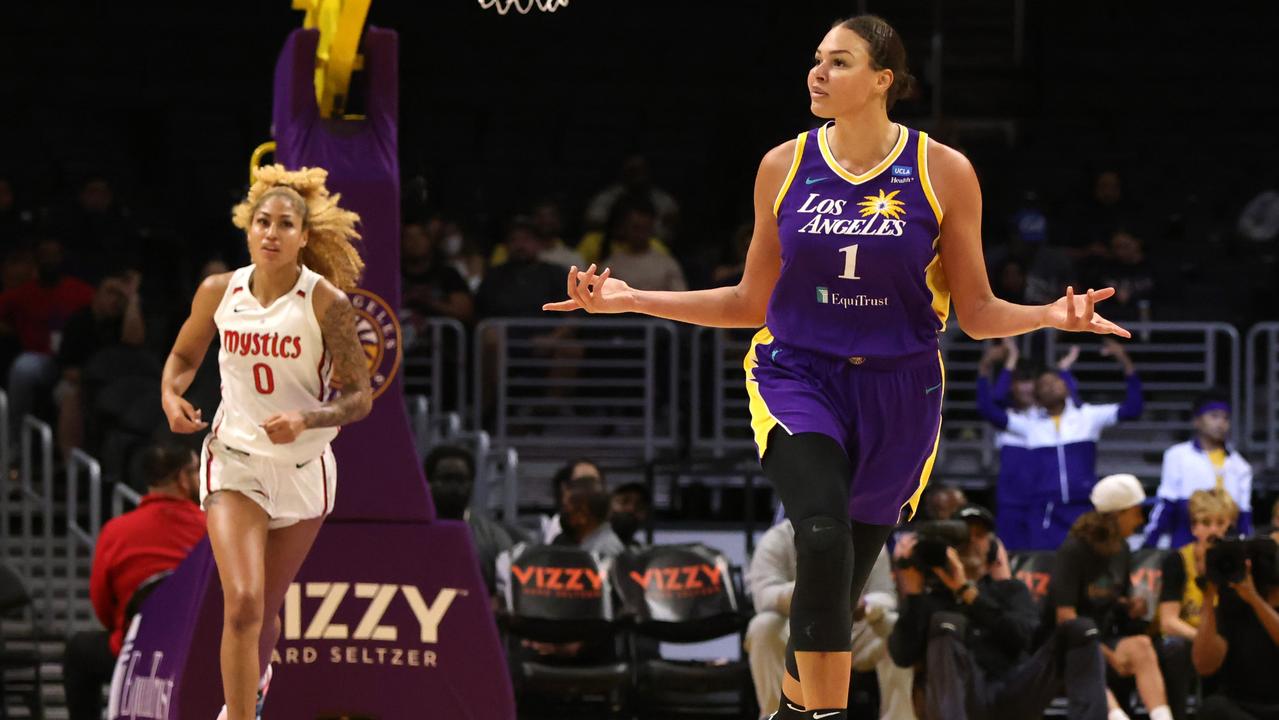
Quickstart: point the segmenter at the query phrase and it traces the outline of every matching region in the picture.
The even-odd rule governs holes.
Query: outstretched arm
[[[584,270],[574,267],[569,270],[567,288],[568,300],[544,305],[543,310],[568,311],[583,309],[592,313],[615,313],[632,312],[709,327],[758,327],[764,323],[767,304],[780,273],[781,251],[773,205],[789,171],[794,156],[796,141],[789,141],[769,151],[761,163],[757,176],[754,194],[754,228],[743,277],[737,285],[694,291],[644,291],[631,288],[623,281],[612,277],[609,268],[598,274],[595,264]]]
[[[981,243],[981,191],[976,175],[969,161],[959,152],[931,140],[928,145],[928,162],[943,214],[940,241],[942,264],[953,298],[957,320],[966,334],[976,339],[1017,335],[1046,327],[1070,331],[1083,331],[1129,337],[1130,333],[1093,312],[1094,304],[1113,296],[1115,289],[1089,290],[1085,295],[1076,295],[1069,286],[1064,297],[1047,306],[1028,306],[1011,303],[997,298],[991,290],[985,267]]]
[[[303,430],[324,427],[336,427],[360,420],[368,415],[372,406],[372,393],[367,362],[356,335],[356,317],[347,295],[326,281],[322,281],[315,286],[314,305],[326,348],[332,357],[333,367],[331,385],[338,390],[334,397],[317,408],[309,411],[280,413],[269,418],[264,422],[264,428],[272,442],[278,444],[292,442]]]

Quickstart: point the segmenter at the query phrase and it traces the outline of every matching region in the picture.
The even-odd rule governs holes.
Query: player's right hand
[[[543,305],[543,310],[552,311],[572,311],[580,308],[590,313],[598,313],[602,314],[627,312],[632,310],[634,291],[623,281],[610,277],[611,269],[605,269],[602,274],[596,275],[596,265],[592,264],[587,270],[581,271],[575,266],[570,268],[567,280],[567,288],[568,300]]]
[[[208,423],[201,420],[201,410],[193,406],[183,397],[176,395],[166,395],[161,402],[172,432],[186,434],[194,433],[208,427]]]

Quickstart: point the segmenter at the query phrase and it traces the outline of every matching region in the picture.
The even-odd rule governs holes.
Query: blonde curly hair
[[[1215,488],[1210,490],[1197,490],[1190,497],[1188,501],[1188,509],[1192,523],[1206,516],[1211,517],[1224,517],[1231,525],[1237,521],[1240,511],[1238,506],[1225,490],[1220,488]]]
[[[325,184],[328,172],[321,168],[303,168],[292,172],[278,164],[259,167],[246,198],[232,209],[232,223],[247,232],[254,214],[265,200],[278,195],[290,200],[303,219],[303,228],[308,231],[308,242],[298,255],[304,264],[344,291],[350,291],[357,286],[365,265],[352,241],[362,238],[354,226],[360,221],[359,214],[339,207],[340,194],[330,194]]]

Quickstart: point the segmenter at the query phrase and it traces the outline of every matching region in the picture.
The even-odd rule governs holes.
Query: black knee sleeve
[[[1099,641],[1100,633],[1095,623],[1091,618],[1077,617],[1060,625],[1058,630],[1062,642],[1066,648],[1078,647]]]
[[[791,636],[795,649],[802,652],[838,652],[851,650],[852,612],[849,601],[853,578],[853,545],[848,521],[826,515],[819,515],[794,522],[797,556],[797,575],[791,610]]]

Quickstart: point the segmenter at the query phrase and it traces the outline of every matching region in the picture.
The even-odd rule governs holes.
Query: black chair
[[[5,647],[3,634],[0,634],[0,720],[7,720],[8,714],[7,709],[11,698],[26,708],[32,718],[43,718],[42,693],[39,650],[14,650]],[[30,614],[32,600],[21,578],[7,565],[0,563],[0,619],[20,614]],[[41,634],[35,627],[32,640],[37,642]]]
[[[696,643],[715,639],[731,634],[741,635],[749,619],[743,600],[740,575],[719,551],[698,544],[647,547],[624,554],[615,561],[611,575],[623,604],[623,615],[637,639],[630,646],[638,649],[641,638],[674,643]],[[687,661],[635,657],[636,695],[642,717],[742,717],[754,706],[754,697],[748,663],[743,661],[719,662]]]
[[[576,547],[519,545],[512,550],[509,568],[502,568],[505,578],[504,608],[499,612],[499,621],[507,635],[513,675],[523,718],[528,710],[554,718],[574,717],[595,718],[621,711],[625,706],[632,673],[614,623],[612,589],[608,573],[609,562]],[[558,644],[581,643],[581,651],[572,657],[541,656],[521,645],[520,640]]]

